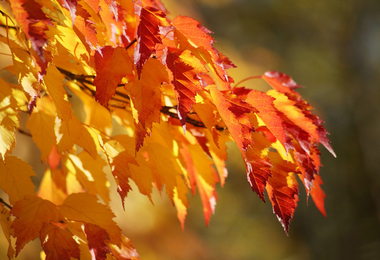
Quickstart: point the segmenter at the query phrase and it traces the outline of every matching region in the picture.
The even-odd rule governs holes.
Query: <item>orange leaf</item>
[[[315,175],[314,181],[313,182],[313,186],[310,191],[310,194],[316,206],[325,217],[326,217],[326,213],[324,205],[324,200],[326,196],[320,186],[324,183],[319,175]]]
[[[121,83],[122,78],[132,73],[132,61],[129,53],[125,48],[119,47],[105,46],[96,51],[95,56],[96,76],[94,80],[94,84],[96,87],[96,92],[95,97],[98,102],[106,108],[110,99],[114,96],[119,83]]]
[[[226,74],[225,68],[232,67],[236,67],[223,55],[219,54],[215,48],[211,45],[216,41],[208,34],[213,33],[201,25],[198,21],[186,16],[178,16],[172,21],[172,25],[186,37],[190,42],[190,46],[186,46],[186,48],[191,49],[191,46],[196,46],[198,51],[201,53],[202,58],[207,60],[210,65],[215,69],[216,73],[220,78],[223,82],[229,82],[230,80],[227,73]],[[229,64],[229,66],[225,66],[225,62]],[[223,89],[224,90],[228,90],[228,87]],[[207,50],[205,54],[203,50]],[[210,58],[206,57],[209,56]]]
[[[91,223],[96,225],[107,230],[111,240],[111,242],[119,246],[121,242],[121,229],[117,225],[114,220],[112,220],[115,216],[111,210],[106,206],[102,204],[97,202],[96,196],[90,194],[84,193],[71,194],[71,195],[67,197],[63,204],[58,207],[63,216],[69,220],[80,222]]]
[[[138,150],[142,145],[146,134],[151,132],[152,124],[155,122],[159,122],[161,113],[160,114],[161,105],[161,94],[160,87],[163,82],[168,82],[169,80],[165,67],[156,59],[150,58],[144,65],[140,79],[139,80],[136,76],[133,81],[128,82],[125,87],[130,94],[132,104],[133,108],[137,110],[137,118],[135,118],[135,122],[143,128],[136,127],[136,131],[143,131],[143,134],[136,133],[137,138],[136,143],[136,150]]]
[[[26,195],[31,194],[35,194],[34,185],[30,177],[32,176],[36,176],[31,166],[27,163],[19,158],[15,156],[7,156],[4,161],[0,157],[0,187],[4,192],[8,194],[10,203],[13,204],[24,197]]]
[[[60,215],[58,210],[55,205],[51,202],[40,198],[34,195],[28,195],[23,199],[18,201],[13,207],[11,211],[12,214],[17,217],[13,222],[12,227],[14,230],[14,235],[17,239],[16,244],[16,256],[24,246],[29,242],[33,240],[39,236],[44,223],[48,223],[51,221],[58,222],[60,219]]]
[[[80,259],[80,253],[79,246],[73,238],[73,234],[59,225],[60,223],[55,224],[53,223],[44,223],[40,234],[40,238],[42,246],[46,255],[46,260],[70,260],[73,258]]]

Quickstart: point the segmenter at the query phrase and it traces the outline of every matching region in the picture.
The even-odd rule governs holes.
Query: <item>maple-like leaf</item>
[[[16,256],[24,246],[30,241],[35,239],[40,235],[40,231],[45,223],[49,223],[51,221],[58,222],[60,219],[60,214],[58,210],[55,205],[51,202],[40,198],[34,195],[27,195],[25,198],[16,202],[11,211],[12,215],[18,218],[13,221],[12,227],[14,230],[14,235],[17,239],[16,244]]]
[[[4,192],[8,194],[10,203],[13,204],[20,200],[26,195],[31,194],[35,194],[34,185],[30,177],[36,175],[30,165],[16,156],[7,156],[4,160],[0,159],[0,187]]]
[[[94,84],[96,87],[96,92],[95,96],[96,100],[100,102],[103,106],[107,107],[110,99],[114,96],[119,83],[121,83],[122,78],[132,73],[132,60],[129,53],[125,48],[119,47],[105,46],[96,51],[95,56],[96,76],[94,80]]]
[[[60,259],[65,260],[69,260],[73,258],[80,259],[80,252],[78,243],[74,239],[72,233],[65,229],[65,225],[60,223],[56,223],[44,223],[40,232],[40,238],[42,246],[46,255],[46,260],[55,260]]]

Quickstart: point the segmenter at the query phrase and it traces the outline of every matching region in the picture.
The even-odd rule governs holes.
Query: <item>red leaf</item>
[[[266,140],[264,136],[258,133],[252,133],[255,141],[254,145],[247,150],[242,153],[246,166],[248,183],[249,182],[253,191],[257,193],[262,200],[265,201],[264,194],[264,189],[267,183],[268,178],[272,176],[271,169],[272,165],[268,157],[262,157],[262,151],[271,145],[268,140]]]
[[[106,260],[107,258],[107,253],[110,253],[111,251],[109,247],[106,243],[110,241],[109,235],[105,229],[101,228],[97,225],[89,223],[84,224],[84,232],[86,236],[88,242],[88,246],[93,259],[102,260]]]
[[[188,51],[178,51],[172,52],[170,51],[166,58],[166,64],[169,69],[172,73],[172,84],[175,90],[178,103],[178,115],[181,122],[184,127],[186,122],[187,113],[191,111],[191,107],[195,102],[195,97],[198,91],[202,90],[203,88],[201,84],[199,74],[206,73],[207,71],[202,63],[194,56]]]
[[[160,0],[141,0],[142,4],[145,6],[149,6],[159,9],[166,14],[169,12],[167,10],[161,2]]]
[[[269,197],[272,203],[274,213],[276,214],[286,233],[288,234],[290,221],[293,217],[295,209],[297,205],[298,197],[298,189],[296,181],[294,177],[295,166],[289,162],[283,161],[278,154],[270,153],[270,160],[273,165],[272,172],[272,177],[268,178],[268,183],[266,187]]]
[[[310,195],[311,195],[314,202],[316,206],[325,217],[326,217],[326,214],[324,206],[324,199],[326,196],[320,186],[323,184],[321,177],[319,175],[315,175],[315,178],[313,182],[313,186],[310,191]]]
[[[71,260],[72,258],[79,259],[80,255],[79,244],[77,244],[73,238],[73,234],[58,225],[61,223],[57,223],[57,225],[49,223],[44,223],[44,224],[41,230],[40,235],[41,244],[43,248],[46,255],[46,260],[58,260],[56,259],[65,260]]]
[[[106,46],[95,52],[95,63],[97,74],[94,80],[94,84],[96,87],[96,92],[95,97],[103,106],[107,107],[110,99],[114,96],[119,83],[121,83],[122,78],[132,73],[132,61],[126,49],[121,47],[116,47]]]
[[[138,14],[140,18],[140,21],[137,30],[137,43],[135,47],[134,58],[134,62],[136,66],[138,75],[140,78],[142,68],[144,64],[151,56],[151,55],[156,53],[156,44],[162,43],[160,32],[160,27],[168,25],[166,21],[166,16],[162,11],[152,7],[145,7],[147,8],[142,8]]]

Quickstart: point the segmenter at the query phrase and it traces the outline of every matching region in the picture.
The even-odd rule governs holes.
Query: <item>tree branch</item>
[[[56,67],[62,74],[66,76],[66,79],[73,81],[76,81],[79,86],[82,90],[86,90],[90,92],[88,95],[95,96],[96,91],[88,86],[87,85],[94,86],[92,81],[89,79],[93,79],[96,77],[93,75],[87,75],[83,74],[79,75],[72,73],[62,68]],[[115,96],[111,97],[111,100],[125,104],[129,104],[130,97],[126,94],[116,90]],[[160,111],[162,113],[175,119],[179,119],[177,112],[173,112],[170,110],[177,110],[176,106],[173,107],[163,106]],[[206,128],[203,122],[187,117],[185,122],[197,127]],[[226,127],[215,126],[218,131],[222,131],[226,130]],[[114,104],[110,104],[111,107],[120,108],[124,108],[126,107],[119,106]],[[135,42],[136,42],[136,39],[130,43],[127,48]],[[124,86],[124,84],[119,84],[119,86]],[[123,98],[127,100],[119,99]]]

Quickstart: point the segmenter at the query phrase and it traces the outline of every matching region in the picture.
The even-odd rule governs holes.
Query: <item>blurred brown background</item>
[[[231,148],[229,158],[229,175],[225,187],[218,189],[219,200],[208,228],[204,224],[199,196],[192,198],[185,231],[181,231],[180,225],[176,218],[176,212],[166,198],[156,194],[153,207],[147,198],[135,192],[130,194],[126,202],[126,211],[122,211],[118,194],[113,194],[114,206],[119,224],[123,227],[124,232],[134,243],[143,260],[164,259],[303,259],[380,259],[380,109],[380,1],[376,0],[320,0],[316,1],[296,0],[163,0],[173,19],[178,14],[190,16],[201,21],[204,26],[214,32],[215,47],[229,57],[239,68],[230,71],[236,81],[271,70],[276,70],[290,74],[297,83],[306,86],[298,91],[315,107],[314,112],[326,121],[325,125],[330,134],[333,147],[338,157],[334,158],[322,147],[322,164],[321,174],[325,184],[327,218],[323,217],[310,200],[307,207],[305,191],[301,188],[300,201],[291,225],[289,237],[287,237],[272,211],[270,203],[263,203],[252,191],[247,181],[244,166],[239,154]],[[19,259],[37,259],[40,249],[38,240],[21,252]],[[247,81],[245,87],[262,87],[259,81]],[[0,258],[6,255],[4,246],[0,247]],[[26,149],[18,145],[17,149],[21,152]],[[0,235],[1,246],[4,239]]]

